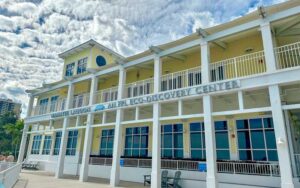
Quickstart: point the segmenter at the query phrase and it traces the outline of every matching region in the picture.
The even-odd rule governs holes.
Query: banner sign
[[[51,114],[51,118],[55,118],[73,116],[77,115],[86,114],[90,112],[96,112],[106,110],[111,110],[125,107],[134,106],[142,104],[148,104],[156,102],[169,101],[167,100],[177,99],[189,96],[197,95],[201,95],[220,91],[227,90],[235,89],[240,87],[240,80],[233,80],[229,81],[204,85],[201,85],[193,87],[174,90],[167,91],[156,94],[152,94],[139,97],[132,98],[109,102],[108,103],[93,105],[93,106],[78,108],[60,112],[56,112]]]

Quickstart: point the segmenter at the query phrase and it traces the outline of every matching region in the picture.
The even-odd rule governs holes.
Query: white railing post
[[[206,178],[206,186],[210,188],[217,188],[218,184],[216,175],[217,171],[216,156],[216,150],[215,137],[214,124],[212,116],[212,100],[210,95],[204,95],[203,98],[203,106],[205,130],[206,158],[207,169]],[[209,45],[207,42],[203,41],[201,44],[201,56],[202,78],[203,84],[208,84],[210,81],[210,76]]]
[[[236,58],[233,58],[234,62],[234,67],[235,71],[234,69],[235,74],[235,78],[237,78],[238,77],[237,64]]]
[[[160,150],[161,144],[161,128],[159,119],[160,117],[160,112],[161,108],[159,103],[157,102],[153,104],[153,126],[152,137],[153,135],[152,142],[152,161],[151,182],[151,188],[159,188],[161,185],[161,178],[160,174],[161,166],[161,148]],[[161,88],[161,81],[162,63],[159,55],[155,53],[154,64],[154,94],[160,93],[159,92]]]
[[[66,151],[67,141],[68,137],[68,133],[67,129],[69,122],[69,118],[67,117],[65,117],[63,121],[63,126],[62,133],[61,142],[58,159],[56,171],[55,176],[55,178],[60,178],[63,176],[64,164],[65,157]],[[68,93],[65,108],[65,110],[67,110],[71,108],[73,95],[74,91],[74,84],[70,82],[68,86]]]
[[[91,126],[93,125],[94,119],[94,114],[90,113],[87,116],[87,121],[85,134],[82,161],[79,180],[82,182],[83,182],[87,181],[88,177],[88,172],[90,153],[91,153],[92,141],[93,129]],[[91,80],[90,94],[89,101],[89,106],[93,105],[95,101],[94,102],[95,96],[94,98],[95,93],[97,90],[98,81],[98,77],[94,76],[93,76]]]
[[[120,180],[120,157],[121,153],[122,137],[122,126],[121,128],[123,117],[123,110],[121,109],[117,109],[116,120],[114,138],[113,154],[113,158],[111,172],[110,181],[110,185],[114,187],[118,185]],[[117,99],[120,100],[124,97],[124,90],[126,78],[126,71],[124,67],[120,65],[119,74],[118,93]]]

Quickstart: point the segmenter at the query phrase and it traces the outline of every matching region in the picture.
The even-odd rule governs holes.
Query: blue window
[[[44,139],[44,143],[42,153],[44,155],[49,155],[51,150],[52,138],[51,136],[45,136]]]
[[[217,159],[220,160],[229,160],[230,158],[229,144],[228,135],[228,130],[227,121],[215,121],[214,126],[215,124],[215,131],[216,147]]]
[[[47,98],[43,99],[41,99],[39,103],[39,114],[45,114],[47,111],[48,103],[49,99]]]
[[[71,63],[66,65],[66,71],[65,76],[70,77],[68,76],[73,76],[74,74],[74,72],[75,62]]]
[[[102,130],[101,140],[100,149],[100,156],[104,156],[108,157],[112,156],[113,150],[114,134],[114,129],[109,129],[107,130]]]
[[[61,140],[62,136],[62,132],[60,131],[61,132],[56,132],[55,141],[53,153],[53,155],[58,155],[60,150]]]
[[[42,137],[42,135],[35,135],[33,138],[31,153],[32,154],[39,154],[40,152],[40,148]]]
[[[196,72],[192,71],[194,72],[189,72],[188,75],[188,84],[189,86],[200,85],[202,83],[201,78],[201,73],[197,71],[198,72],[194,71]]]
[[[88,58],[86,57],[84,58],[79,60],[78,63],[77,70],[77,74],[81,74],[85,72],[86,72],[87,62]]]
[[[222,80],[226,79],[225,78],[225,73],[224,66],[222,65],[217,67],[216,67],[212,69],[211,70],[211,80],[212,82]]]
[[[238,142],[239,156],[240,160],[246,160],[269,161],[278,161],[276,145],[273,122],[272,118],[256,118],[254,119],[245,119],[236,121],[237,126]]]
[[[58,96],[53,96],[51,97],[50,112],[52,112],[56,111],[57,104],[58,98]]]
[[[129,157],[147,157],[148,155],[148,137],[149,131],[148,127],[134,127],[132,128],[126,128],[124,156]]]
[[[68,134],[68,139],[67,144],[66,155],[72,156],[76,155],[77,140],[78,138],[78,131],[76,130],[72,130],[74,131],[69,131]]]
[[[191,158],[194,159],[206,159],[205,146],[205,135],[204,124],[205,123],[201,122],[190,123],[190,135],[191,153]]]
[[[162,125],[161,128],[161,156],[164,158],[183,158],[183,125],[181,124],[171,124],[167,125]]]

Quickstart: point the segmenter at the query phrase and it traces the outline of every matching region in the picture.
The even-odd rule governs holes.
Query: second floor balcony
[[[210,63],[210,81],[214,82],[245,77],[259,75],[264,73],[267,71],[266,61],[264,51],[256,52],[219,61]],[[194,86],[202,84],[201,73],[201,66],[191,68],[176,72],[165,74],[161,76],[161,86],[160,91],[176,90],[177,89]],[[277,47],[274,50],[276,61],[277,70],[291,68],[300,66],[300,42],[294,43]],[[126,84],[124,88],[124,98],[129,98],[152,94],[154,90],[154,82],[153,78],[143,80]],[[32,116],[45,114],[53,112],[62,111],[66,109],[66,98],[60,98],[53,102],[35,106],[33,109]],[[117,100],[118,92],[118,86],[97,91],[94,96],[94,104],[103,103]],[[90,93],[82,93],[74,96],[71,101],[71,108],[77,108],[90,105],[89,104]]]

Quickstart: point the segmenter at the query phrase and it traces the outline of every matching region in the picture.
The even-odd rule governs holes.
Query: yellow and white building
[[[120,180],[143,182],[143,175],[151,174],[152,182],[151,187],[160,187],[160,169],[168,169],[170,176],[179,169],[182,173],[181,187],[282,187],[287,188],[300,187],[298,179],[300,175],[300,17],[300,1],[290,1],[284,3],[260,9],[230,22],[206,29],[198,29],[197,32],[178,40],[158,46],[152,46],[146,51],[130,57],[125,57],[105,47],[93,40],[88,41],[58,55],[64,60],[63,80],[49,84],[44,84],[43,87],[28,91],[30,99],[19,155],[19,162],[23,162],[25,151],[27,161],[38,161],[40,169],[55,173],[56,178],[60,178],[65,174],[79,175],[79,181],[87,181],[88,177],[109,178],[111,186],[117,186]],[[28,136],[30,141],[26,143]]]

